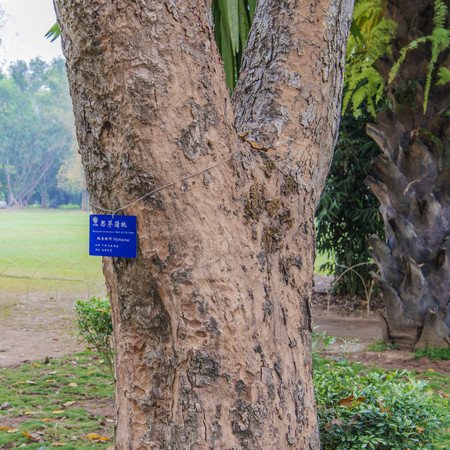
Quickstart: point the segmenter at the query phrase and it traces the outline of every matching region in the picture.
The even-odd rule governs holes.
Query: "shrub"
[[[113,330],[112,326],[112,322],[110,314],[110,304],[108,299],[102,299],[98,297],[93,297],[87,300],[77,300],[75,308],[78,318],[76,322],[79,330],[79,334],[87,344],[89,349],[95,348],[100,356],[104,361],[114,376],[114,353],[112,343]]]
[[[323,450],[382,449],[433,448],[432,443],[446,413],[446,401],[431,396],[431,392],[427,392],[427,382],[416,380],[405,371],[399,372],[372,371],[366,374],[359,375],[352,366],[340,364],[331,370],[316,370],[314,378],[320,430]]]
[[[323,353],[328,350],[330,346],[336,342],[336,338],[332,336],[327,335],[326,331],[319,333],[313,330],[312,337],[312,352],[313,362],[315,366],[319,364],[321,360],[320,353]],[[314,327],[315,330],[318,327]]]
[[[81,206],[78,204],[63,204],[58,206],[59,209],[68,210],[77,210],[81,209]]]

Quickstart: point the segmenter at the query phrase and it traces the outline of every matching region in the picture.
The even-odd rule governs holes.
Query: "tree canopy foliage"
[[[77,202],[81,192],[76,190],[60,189],[65,180],[64,174],[60,174],[58,183],[58,174],[62,165],[69,166],[77,147],[75,141],[72,109],[64,63],[61,58],[48,64],[38,58],[30,62],[18,61],[11,65],[8,73],[0,74],[0,199],[6,199],[10,206],[26,206],[32,202],[38,202],[45,206],[63,203]]]

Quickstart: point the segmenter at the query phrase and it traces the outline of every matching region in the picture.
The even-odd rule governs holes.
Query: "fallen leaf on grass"
[[[87,373],[88,375],[92,374],[95,370],[92,370]]]
[[[88,435],[87,434],[86,438],[91,439],[99,439],[100,437],[99,435],[95,433],[92,433]]]
[[[79,385],[75,382],[72,382],[68,384],[70,385],[68,386],[72,387],[76,387]]]
[[[57,373],[57,371],[53,371],[48,373],[50,374],[48,375],[53,375]]]
[[[22,432],[24,436],[28,438],[29,439],[34,440],[37,438],[35,437],[27,432],[28,431],[23,430]]]
[[[6,431],[6,430],[8,431],[12,429],[12,428],[6,426],[2,426],[1,428],[0,426],[0,431]]]
[[[39,364],[32,364],[32,367],[38,367],[41,365]]]
[[[29,380],[26,380],[26,383],[29,384],[33,385],[37,383],[34,382]]]
[[[74,401],[69,401],[65,403],[64,402],[63,406],[68,407],[74,404],[76,402]]]
[[[40,419],[44,422],[52,422],[52,420],[48,418]]]
[[[104,436],[100,437],[99,435],[95,433],[92,433],[85,437],[93,440],[94,440],[99,443],[103,443],[108,441],[111,439],[109,438]]]
[[[423,432],[425,429],[424,427],[416,427],[416,429],[419,433],[419,434]]]
[[[51,412],[55,414],[63,413],[66,411],[62,410],[55,410]]]
[[[11,433],[16,433],[20,430],[18,428],[15,428],[7,430],[7,432],[13,434]]]
[[[55,382],[55,380],[54,379],[50,379],[45,381],[47,383]]]
[[[430,368],[426,370],[430,372],[435,372],[435,370],[431,368]]]
[[[37,413],[33,411],[32,411],[27,411],[23,414],[26,415],[32,415]]]
[[[63,442],[55,442],[57,443],[52,443],[51,446],[64,446],[67,444]]]

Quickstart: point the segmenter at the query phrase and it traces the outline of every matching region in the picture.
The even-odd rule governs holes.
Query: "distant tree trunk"
[[[91,202],[111,211],[123,207],[158,187],[227,161],[196,176],[177,183],[125,208],[118,213],[138,216],[138,258],[103,258],[114,327],[116,359],[117,445],[118,449],[187,448],[320,448],[312,379],[310,298],[313,280],[314,242],[314,212],[325,181],[338,131],[345,48],[351,16],[351,1],[325,0],[307,4],[285,0],[259,1],[232,107],[225,83],[223,69],[213,37],[210,2],[197,0],[132,2],[56,0],[74,107],[78,137]],[[248,133],[243,142],[236,131]]]
[[[47,208],[48,206],[47,189],[45,184],[43,184],[41,188],[41,207],[43,208]]]
[[[389,91],[395,110],[384,112],[377,117],[376,124],[368,127],[368,133],[380,146],[383,152],[374,162],[374,176],[368,178],[367,183],[380,200],[386,228],[386,243],[375,236],[371,237],[373,255],[381,271],[380,285],[386,305],[382,320],[384,339],[402,348],[447,347],[450,343],[450,275],[448,255],[450,248],[450,168],[449,117],[445,115],[449,104],[448,86],[438,86],[433,75],[426,114],[423,113],[424,88],[428,62],[431,58],[430,46],[421,44],[417,49],[409,53]],[[393,43],[394,57],[398,58],[400,49],[416,38],[431,34],[433,23],[433,1],[388,1],[387,16],[398,23],[398,33]],[[378,61],[378,70],[387,78],[393,63],[392,56]],[[440,57],[438,63],[449,60],[448,48]]]
[[[84,211],[90,211],[89,198],[88,194],[86,189],[84,188],[82,192],[81,203],[81,210]]]
[[[17,205],[17,201],[14,195],[13,189],[12,188],[10,170],[9,158],[7,156],[5,165],[6,169],[6,174],[8,193],[8,205],[9,207]]]

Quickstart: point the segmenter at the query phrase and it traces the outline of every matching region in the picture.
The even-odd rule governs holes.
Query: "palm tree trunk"
[[[425,81],[430,56],[430,45],[421,45],[415,50],[409,52],[394,82],[388,87],[394,109],[379,114],[374,125],[368,125],[367,133],[381,146],[382,154],[373,162],[374,174],[365,181],[379,199],[386,228],[386,243],[374,235],[370,240],[373,249],[372,254],[379,267],[381,274],[378,278],[386,306],[382,318],[383,334],[386,341],[395,344],[400,348],[445,347],[449,345],[450,313],[450,277],[448,255],[450,248],[450,171],[449,118],[445,114],[449,102],[448,87],[436,85],[436,74],[433,75],[426,113],[423,112]],[[433,1],[388,1],[387,16],[398,22],[398,33],[392,44],[394,58],[387,56],[378,61],[378,69],[386,79],[394,61],[399,55],[399,51],[414,38],[432,34],[434,12]],[[439,56],[438,65],[448,58],[448,49]]]

